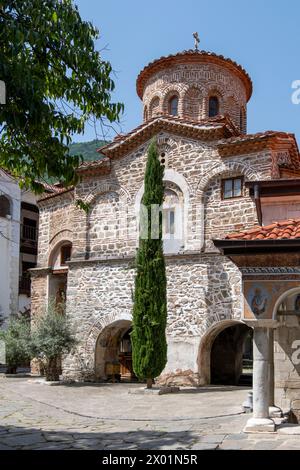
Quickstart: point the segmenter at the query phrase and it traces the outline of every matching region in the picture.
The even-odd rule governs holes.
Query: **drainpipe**
[[[254,197],[255,203],[258,219],[259,225],[262,225],[262,213],[261,204],[260,193],[260,189],[259,184],[255,184],[254,187]]]

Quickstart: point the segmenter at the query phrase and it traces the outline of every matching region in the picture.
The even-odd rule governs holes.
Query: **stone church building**
[[[168,362],[159,380],[167,384],[205,385],[212,383],[226,383],[237,384],[241,375],[245,345],[254,332],[254,420],[249,423],[249,429],[273,430],[274,424],[270,417],[274,403],[274,380],[276,405],[285,410],[293,408],[295,417],[300,406],[300,372],[292,361],[294,342],[300,340],[299,312],[300,308],[300,221],[300,191],[297,179],[300,175],[300,162],[297,144],[292,134],[272,131],[247,135],[247,105],[252,93],[252,82],[246,71],[234,61],[209,52],[190,50],[154,60],[141,71],[137,79],[137,92],[143,104],[143,123],[126,135],[121,134],[100,150],[104,158],[82,164],[78,170],[80,181],[75,187],[45,196],[39,202],[40,217],[38,267],[32,271],[32,318],[43,309],[48,298],[59,300],[65,292],[67,313],[71,316],[79,341],[76,352],[63,360],[62,369],[63,377],[79,380],[106,380],[114,371],[122,378],[134,378],[131,361],[130,332],[134,277],[133,262],[138,244],[138,224],[148,146],[152,138],[156,138],[161,162],[164,166],[165,196],[163,208],[163,227],[168,286]],[[88,213],[75,206],[79,198],[90,205]]]

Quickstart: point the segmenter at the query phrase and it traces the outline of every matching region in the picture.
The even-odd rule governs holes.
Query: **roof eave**
[[[163,56],[153,61],[143,68],[137,77],[136,88],[138,96],[142,99],[146,82],[154,73],[163,68],[168,68],[176,62],[193,62],[201,60],[203,62],[219,63],[235,72],[236,74],[244,84],[246,90],[247,102],[251,98],[253,87],[251,78],[243,67],[233,60],[211,52],[201,50],[197,51],[193,50],[188,50],[167,56]]]
[[[201,139],[209,141],[217,141],[222,139],[240,135],[239,131],[228,116],[219,116],[214,119],[209,119],[201,121],[190,121],[179,118],[172,119],[169,115],[161,115],[141,125],[126,135],[119,137],[118,140],[106,146],[101,148],[101,153],[110,158],[115,156],[124,154],[146,141],[156,132],[160,132],[161,130],[180,135],[184,135],[188,138],[197,139]]]
[[[225,239],[217,239],[213,240],[215,246],[221,250],[225,255],[244,254],[247,249],[247,254],[252,253],[257,253],[259,254],[266,253],[266,250],[275,252],[280,251],[296,251],[300,249],[300,238],[296,238],[294,239],[281,239],[247,240],[243,240],[233,239],[229,240]]]

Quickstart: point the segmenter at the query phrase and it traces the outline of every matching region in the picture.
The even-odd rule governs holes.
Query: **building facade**
[[[144,68],[137,78],[137,92],[143,103],[143,123],[128,134],[117,136],[114,141],[101,149],[104,159],[83,163],[79,169],[80,181],[76,187],[40,198],[39,249],[37,268],[32,270],[32,313],[37,316],[50,298],[58,300],[66,293],[66,309],[72,320],[79,342],[76,352],[63,360],[63,377],[81,380],[106,380],[114,365],[120,364],[120,377],[133,377],[130,355],[130,333],[134,275],[133,262],[138,244],[138,225],[148,147],[151,139],[156,138],[161,162],[164,166],[165,198],[163,207],[164,241],[168,286],[168,362],[158,381],[169,384],[202,385],[212,383],[237,383],[241,374],[244,341],[251,329],[244,320],[243,281],[241,268],[214,243],[215,239],[222,240],[232,232],[243,232],[262,222],[256,197],[252,194],[251,183],[292,178],[299,174],[300,164],[297,142],[292,134],[271,131],[252,135],[247,133],[247,104],[252,92],[251,80],[243,68],[231,60],[205,51],[191,50],[155,60]],[[88,213],[78,208],[76,202],[79,198],[89,205]],[[294,212],[300,211],[300,205],[297,201],[293,207]]]
[[[12,314],[20,312],[24,313],[30,310],[30,280],[29,269],[36,266],[37,254],[38,218],[38,209],[36,201],[36,197],[32,192],[21,190],[17,180],[0,168],[0,257],[1,261],[0,272],[0,312],[2,319],[7,318]]]

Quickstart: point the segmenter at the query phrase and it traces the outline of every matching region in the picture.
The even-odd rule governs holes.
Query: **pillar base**
[[[247,422],[243,432],[248,433],[260,433],[275,432],[275,424],[273,420],[272,419],[264,418],[250,418]]]
[[[283,416],[282,411],[279,407],[275,406],[269,406],[269,414],[270,418],[281,418]]]

